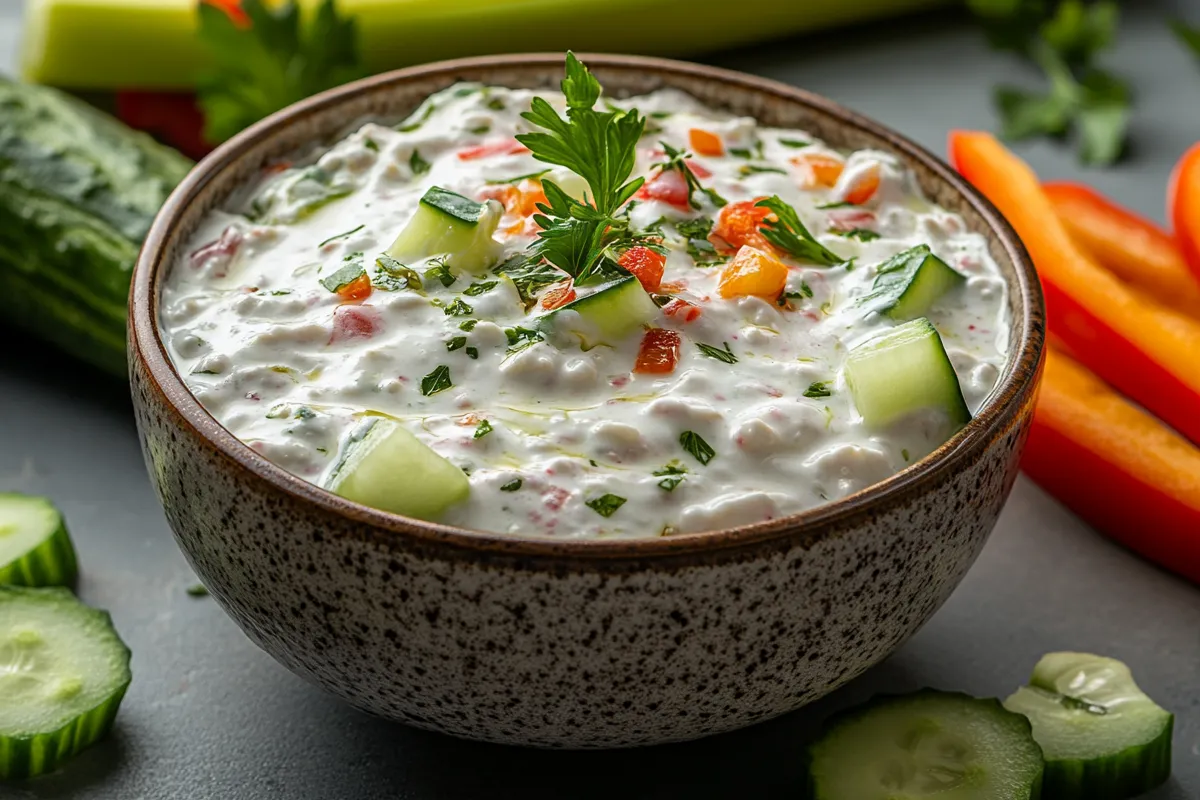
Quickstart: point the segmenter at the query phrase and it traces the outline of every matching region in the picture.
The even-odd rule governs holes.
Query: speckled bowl
[[[1013,483],[1032,411],[1043,351],[1043,304],[1034,270],[1016,235],[995,209],[942,162],[907,139],[823,98],[768,80],[674,61],[595,55],[583,57],[610,93],[623,95],[676,86],[713,105],[778,126],[807,128],[838,147],[876,147],[896,153],[913,168],[926,193],[987,237],[1011,296],[1011,362],[977,418],[932,455],[868,490],[795,516],[727,530],[636,541],[562,541],[494,535],[417,521],[356,505],[279,469],[232,436],[201,407],[169,362],[158,332],[159,293],[164,277],[200,219],[269,161],[315,141],[333,141],[358,117],[402,117],[429,94],[461,79],[517,87],[551,87],[562,78],[561,55],[529,55],[460,60],[388,73],[336,89],[282,111],[236,137],[199,165],[172,195],[150,231],[137,265],[131,300],[130,367],[138,427],[153,481],[179,544],[211,592],[251,639],[292,670],[369,713],[471,739],[548,747],[603,748],[679,741],[734,729],[793,710],[833,690],[883,659],[916,631],[947,598],[980,552]]]

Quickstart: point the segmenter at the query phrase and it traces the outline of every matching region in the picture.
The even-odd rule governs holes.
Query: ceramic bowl
[[[562,78],[561,54],[464,59],[398,71],[356,82],[294,105],[245,131],[204,160],[171,196],[150,231],[136,268],[131,299],[130,367],[138,427],[152,479],[178,543],[213,595],[253,641],[289,668],[365,711],[417,726],[479,740],[550,747],[603,748],[686,740],[745,726],[795,709],[830,692],[892,653],[938,609],[979,555],[1014,481],[1035,398],[1043,347],[1043,304],[1034,270],[1016,235],[996,210],[940,160],[893,131],[808,92],[742,74],[672,61],[598,54],[583,57],[609,92],[622,96],[675,86],[712,105],[776,126],[806,128],[837,147],[887,149],[911,166],[928,197],[962,215],[968,227],[985,235],[1010,289],[1011,361],[978,417],[933,454],[872,488],[801,514],[728,530],[634,541],[559,541],[488,534],[408,519],[351,503],[276,467],[222,428],[186,389],[159,340],[157,318],[162,281],[200,219],[270,161],[314,142],[334,142],[356,118],[402,118],[431,93],[462,79],[512,87],[553,87]]]

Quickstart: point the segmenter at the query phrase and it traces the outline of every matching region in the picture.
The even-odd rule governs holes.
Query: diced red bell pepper
[[[337,289],[336,292],[344,302],[360,302],[370,296],[372,292],[372,285],[370,279],[365,272],[353,280]]]
[[[382,329],[382,319],[378,310],[374,306],[340,305],[334,310],[333,321],[333,330],[329,343],[333,344],[356,339],[369,339]]]
[[[667,303],[662,309],[664,315],[681,320],[686,323],[691,322],[700,317],[702,313],[702,309],[696,305],[680,298],[674,298]]]
[[[545,310],[553,310],[559,308],[576,299],[576,293],[570,280],[551,286],[542,296],[540,302],[541,307]]]
[[[1168,192],[1168,218],[1171,222],[1176,239],[1193,273],[1200,279],[1200,143],[1196,143],[1181,159],[1173,171]]]
[[[766,199],[761,197],[754,200],[729,203],[721,209],[713,231],[714,235],[735,250],[746,245],[769,251],[771,247],[759,230],[762,223],[772,213],[769,209],[755,205],[759,200]]]
[[[530,152],[527,148],[514,139],[501,140],[461,150],[457,153],[457,157],[463,161],[475,160],[498,155],[512,155]]]
[[[648,247],[642,246],[635,246],[622,253],[618,262],[620,266],[628,271],[636,277],[647,292],[655,292],[659,290],[665,267],[665,256]]]
[[[671,330],[654,328],[647,331],[642,340],[634,369],[635,373],[652,374],[663,374],[673,372],[680,358],[681,338],[677,332]]]
[[[643,184],[636,194],[639,199],[646,200],[657,200],[684,209],[689,209],[689,190],[686,179],[679,171],[672,169],[659,171]]]

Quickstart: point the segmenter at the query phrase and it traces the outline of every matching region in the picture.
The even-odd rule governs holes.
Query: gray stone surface
[[[988,547],[957,593],[924,630],[883,666],[811,708],[744,731],[686,745],[608,753],[547,753],[473,744],[387,724],[357,713],[290,674],[251,645],[211,600],[185,594],[195,580],[171,539],[144,473],[125,390],[99,375],[45,358],[35,343],[5,333],[0,362],[0,489],[46,493],[61,503],[74,533],[85,572],[78,591],[87,602],[109,609],[134,652],[135,678],[113,736],[59,773],[23,784],[0,786],[0,798],[127,800],[253,800],[272,798],[327,800],[514,798],[784,798],[798,795],[800,741],[826,714],[880,691],[894,692],[929,685],[993,696],[1011,691],[1046,650],[1074,648],[1108,653],[1131,663],[1143,687],[1176,713],[1175,778],[1153,800],[1200,799],[1200,590],[1143,562],[1099,536],[1022,478]],[[816,90],[882,119],[938,151],[950,127],[992,125],[987,89],[996,81],[1029,79],[1006,58],[985,52],[974,29],[956,16],[927,15],[907,21],[821,35],[708,57],[711,63],[747,70]],[[1021,148],[1046,177],[1083,177],[1149,215],[1161,219],[1165,179],[1174,158],[1200,134],[1200,71],[1164,32],[1161,19],[1169,9],[1200,14],[1200,2],[1138,2],[1112,61],[1138,85],[1133,158],[1114,170],[1081,172],[1067,151],[1049,143]],[[20,6],[14,0],[0,0],[0,68],[11,69]]]

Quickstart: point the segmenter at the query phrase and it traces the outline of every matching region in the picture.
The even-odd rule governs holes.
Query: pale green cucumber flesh
[[[1022,687],[1005,701],[1006,708],[1030,718],[1035,738],[1046,753],[1046,795],[1059,800],[1119,800],[1140,795],[1163,783],[1170,776],[1173,715],[1157,705],[1139,689],[1126,665],[1116,660],[1084,653],[1050,653],[1041,659],[1035,669],[1029,686]]]
[[[0,493],[0,584],[23,586],[64,586],[73,583],[77,570],[76,555],[62,516],[58,510],[47,498],[11,493]]]
[[[110,728],[131,679],[129,651],[116,633],[107,613],[82,605],[67,589],[0,587],[0,718],[0,779],[26,778],[49,771],[103,737]]]
[[[871,294],[862,301],[888,317],[899,321],[911,320],[925,315],[945,293],[965,283],[966,278],[932,253],[928,245],[920,245],[895,255],[879,266]]]
[[[924,690],[910,695],[878,697],[829,721],[821,738],[808,748],[810,795],[815,800],[1035,800],[1041,797],[1043,759],[1025,717],[1006,711],[996,699],[976,699],[963,694]]]
[[[387,251],[388,255],[402,262],[444,255],[448,266],[455,270],[473,273],[482,273],[497,262],[501,247],[492,237],[503,214],[503,207],[493,199],[481,204],[435,187],[426,193],[413,215]],[[477,212],[467,206],[478,207]]]
[[[853,349],[846,360],[845,375],[858,411],[869,426],[884,427],[909,414],[926,409],[937,409],[943,412],[955,430],[970,420],[971,416],[964,399],[958,379],[937,330],[926,318],[920,318],[895,327]]]
[[[614,344],[656,317],[660,311],[636,277],[630,276],[617,279],[602,286],[595,291],[562,307],[559,311],[572,311],[579,315],[585,329],[578,332],[585,340],[596,339],[598,343]]]
[[[449,506],[467,499],[471,484],[462,470],[438,454],[398,423],[384,418],[373,418],[364,423],[347,444],[342,458],[327,483],[329,490],[356,502],[386,511],[425,520],[436,520]]]

